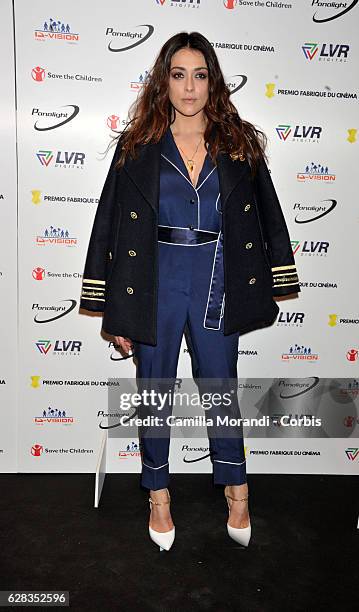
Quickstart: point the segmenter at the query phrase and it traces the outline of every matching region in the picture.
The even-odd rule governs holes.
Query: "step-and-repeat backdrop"
[[[242,395],[241,408],[245,416],[268,417],[272,426],[245,437],[248,473],[357,473],[359,464],[358,403],[359,296],[357,273],[359,261],[357,243],[359,217],[355,194],[358,153],[358,86],[354,77],[359,67],[357,32],[359,1],[273,0],[108,0],[93,8],[86,0],[57,2],[49,0],[3,0],[0,9],[3,35],[0,42],[3,59],[1,109],[2,132],[0,202],[2,228],[0,278],[2,305],[0,391],[1,395],[0,470],[30,472],[91,472],[95,468],[101,437],[118,402],[122,378],[135,379],[136,369],[132,358],[123,358],[110,340],[101,334],[101,317],[79,313],[79,295],[86,251],[97,204],[113,152],[103,155],[113,135],[125,125],[129,106],[135,100],[163,43],[177,31],[200,31],[212,42],[240,115],[267,132],[271,173],[288,223],[302,290],[297,298],[281,300],[279,316],[271,328],[255,331],[240,337],[238,367]],[[170,458],[172,472],[210,472],[207,437],[193,439],[173,437]],[[139,472],[140,450],[137,436],[118,438],[111,429],[107,455],[109,472]],[[274,420],[283,415],[324,419],[321,428],[284,428]],[[190,355],[183,340],[178,369],[178,379],[191,377]]]

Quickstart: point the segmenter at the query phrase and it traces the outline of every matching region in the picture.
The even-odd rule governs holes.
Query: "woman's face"
[[[208,99],[208,68],[203,54],[199,51],[189,48],[183,48],[178,51],[172,56],[171,63],[169,81],[169,98],[174,108],[183,115],[188,116],[193,116],[202,111],[205,106]]]

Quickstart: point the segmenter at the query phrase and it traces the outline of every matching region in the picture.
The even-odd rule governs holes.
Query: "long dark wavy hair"
[[[240,117],[236,108],[230,99],[230,91],[224,80],[217,56],[210,42],[199,32],[180,32],[171,37],[163,46],[149,73],[139,94],[129,110],[128,122],[124,130],[120,135],[122,145],[117,167],[122,167],[128,154],[133,158],[137,157],[136,145],[158,142],[164,134],[171,122],[173,115],[173,108],[168,95],[171,58],[179,50],[185,47],[200,51],[203,55],[208,66],[209,93],[207,102],[203,110],[207,119],[204,141],[208,152],[214,164],[219,152],[225,152],[233,156],[248,159],[253,173],[260,158],[265,156],[265,150],[267,139],[264,133]]]

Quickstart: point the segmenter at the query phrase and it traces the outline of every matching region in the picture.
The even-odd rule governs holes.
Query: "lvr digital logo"
[[[72,167],[83,168],[85,161],[85,153],[79,152],[59,151],[55,152],[51,150],[40,150],[35,154],[42,165],[48,167],[55,157],[55,167]]]
[[[300,142],[305,140],[308,141],[314,141],[318,142],[321,136],[322,132],[322,127],[318,126],[313,126],[297,125],[293,127],[289,124],[280,124],[275,128],[278,136],[281,141],[286,141],[291,134],[292,136],[290,140]]]
[[[291,241],[293,252],[293,254],[297,254],[302,246],[300,254],[311,255],[321,255],[319,256],[327,255],[330,243],[327,241],[313,241],[305,240],[303,244],[299,241],[295,241]]]
[[[308,42],[301,46],[306,60],[312,61],[315,57],[321,61],[346,61],[348,55],[349,49],[349,45],[345,44],[341,44],[325,43],[322,44],[318,43],[312,43]]]
[[[78,340],[55,340],[54,346],[51,340],[38,340],[35,344],[38,350],[42,355],[47,355],[50,351],[53,346],[53,354],[79,354],[81,350],[82,342]]]

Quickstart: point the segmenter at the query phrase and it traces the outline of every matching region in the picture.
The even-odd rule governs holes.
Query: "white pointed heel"
[[[161,551],[166,550],[164,551],[169,551],[174,541],[175,537],[175,526],[170,531],[164,532],[159,532],[152,529],[149,524],[149,534],[152,541],[156,543],[159,547]],[[168,489],[166,489],[168,497],[168,500],[163,502],[158,502],[154,501],[151,497],[149,497],[150,507],[151,509],[151,504],[158,505],[163,505],[168,503],[169,505],[171,498]]]
[[[251,536],[251,524],[249,521],[249,526],[242,528],[235,528],[231,526],[227,523],[227,531],[229,536],[238,543],[246,547],[248,546]],[[225,497],[226,497],[230,516],[230,506],[229,499],[235,502],[242,502],[248,500],[248,496],[238,499],[233,497],[225,493]]]

